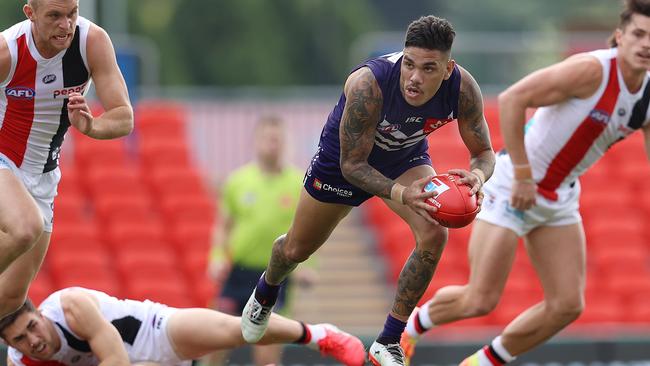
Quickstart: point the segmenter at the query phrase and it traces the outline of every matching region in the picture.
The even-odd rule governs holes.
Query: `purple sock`
[[[257,301],[261,304],[265,306],[273,306],[278,298],[278,295],[283,283],[279,285],[272,285],[268,284],[265,280],[265,274],[263,273],[258,282],[255,291],[255,297]]]
[[[382,332],[377,339],[377,342],[385,345],[390,344],[399,343],[401,335],[404,330],[406,326],[406,322],[401,321],[395,318],[389,314],[387,318]]]

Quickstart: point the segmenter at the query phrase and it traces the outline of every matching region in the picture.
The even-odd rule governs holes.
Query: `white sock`
[[[326,336],[326,332],[325,327],[323,324],[310,325],[311,324],[305,324],[305,325],[308,329],[310,331],[311,337],[310,342],[309,340],[308,344],[313,345],[317,345],[318,342]]]
[[[516,359],[516,357],[511,355],[505,348],[502,343],[500,334],[492,341],[491,345],[496,353],[507,363],[512,361]]]
[[[488,357],[482,349],[476,353],[476,355],[478,358],[478,365],[481,366],[494,366]]]
[[[421,308],[419,312],[418,313],[419,319],[423,327],[427,330],[433,328],[435,324],[433,322],[429,315],[429,313],[430,301],[427,301]]]
[[[424,332],[425,331],[433,327],[434,325],[430,318],[428,314],[429,308],[429,302],[426,302],[419,310],[415,315],[409,317],[407,322],[406,331],[409,336],[414,338],[418,338],[422,333],[418,332],[416,325],[416,317],[419,318],[420,322],[424,328]]]

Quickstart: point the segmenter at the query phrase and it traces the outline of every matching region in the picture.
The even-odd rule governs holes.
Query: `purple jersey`
[[[369,60],[353,69],[353,72],[363,67],[369,67],[382,91],[383,103],[381,114],[382,120],[377,122],[374,146],[368,158],[368,163],[388,178],[394,179],[413,166],[429,164],[427,135],[457,118],[461,76],[459,68],[455,66],[449,79],[443,81],[437,93],[424,105],[417,107],[412,106],[405,101],[400,89],[400,71],[402,59],[402,51]],[[318,150],[307,173],[305,186],[311,194],[321,201],[352,204],[357,205],[370,196],[361,198],[347,202],[338,199],[343,198],[351,198],[348,192],[351,185],[343,178],[340,167],[340,151],[339,128],[347,97],[343,94],[330,114],[321,134]],[[336,178],[336,184],[344,189],[330,190],[337,195],[332,200],[315,195],[325,186],[319,178],[318,183],[310,184],[312,175],[326,176],[331,180]]]

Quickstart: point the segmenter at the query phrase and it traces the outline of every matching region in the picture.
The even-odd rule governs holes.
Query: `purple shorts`
[[[352,206],[358,206],[365,201],[373,196],[373,195],[351,184],[344,178],[340,168],[339,162],[324,156],[319,149],[310,164],[304,177],[303,183],[306,190],[311,196],[321,202],[341,204]],[[401,161],[397,164],[388,164],[380,167],[370,164],[376,169],[385,176],[391,179],[395,179],[411,168],[422,165],[432,165],[430,157],[427,152],[419,152],[419,153]]]

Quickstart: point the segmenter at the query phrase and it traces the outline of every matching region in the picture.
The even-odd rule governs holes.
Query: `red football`
[[[434,219],[443,226],[450,228],[458,228],[463,227],[469,224],[473,221],[479,210],[477,202],[477,195],[469,195],[470,187],[464,184],[457,183],[461,177],[457,175],[442,174],[434,177],[423,189],[425,192],[436,191],[437,195],[433,198],[426,199],[425,202],[438,208],[437,212],[430,214]]]

